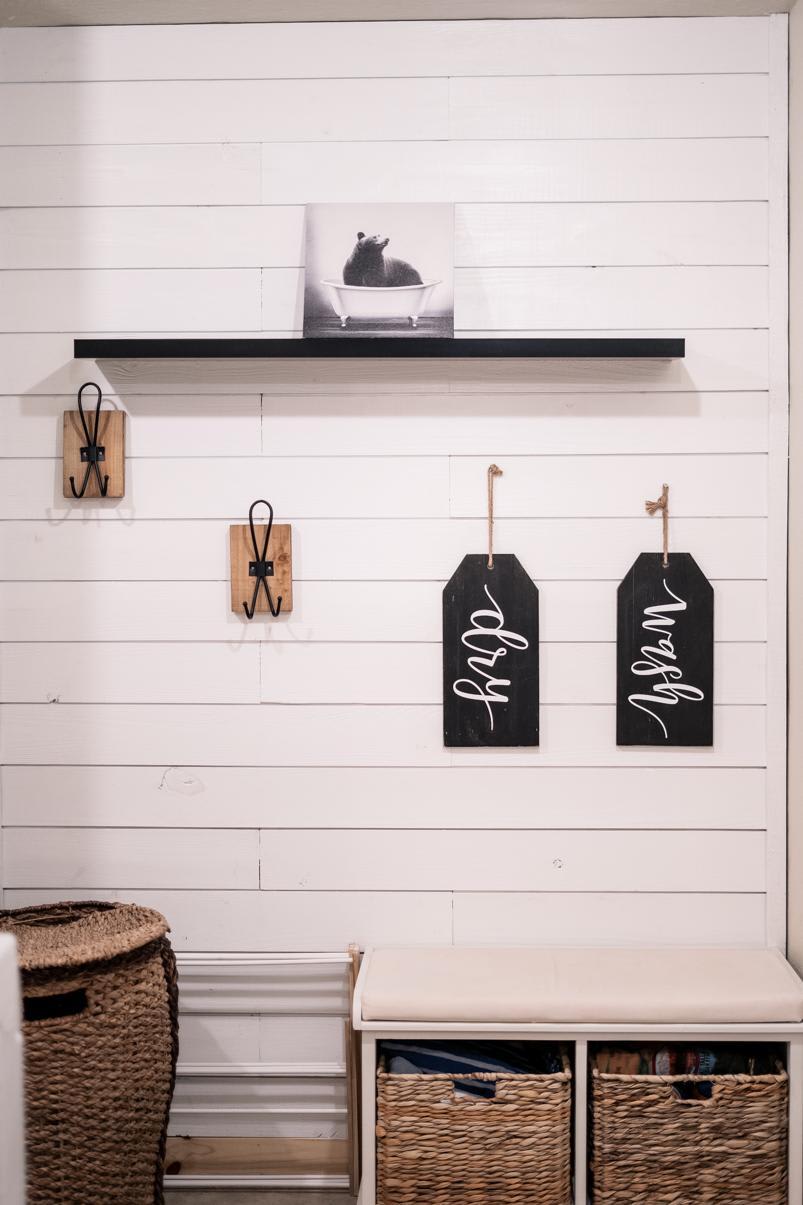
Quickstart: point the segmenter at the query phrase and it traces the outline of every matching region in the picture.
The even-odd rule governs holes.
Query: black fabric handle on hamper
[[[460,1091],[484,1099],[490,1099],[495,1097],[496,1091],[496,1081],[468,1080],[452,1079],[453,1087],[455,1091]]]
[[[69,992],[43,996],[23,996],[23,1014],[24,1020],[29,1022],[74,1016],[83,1013],[87,1007],[87,994],[85,989],[79,989]]]

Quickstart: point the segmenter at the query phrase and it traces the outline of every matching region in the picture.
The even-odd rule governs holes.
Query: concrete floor
[[[278,1190],[196,1189],[168,1190],[166,1192],[166,1205],[355,1205],[355,1198],[343,1191],[332,1191]]]

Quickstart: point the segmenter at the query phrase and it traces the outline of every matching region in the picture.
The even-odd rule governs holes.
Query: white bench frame
[[[376,1079],[377,1041],[415,1037],[422,1039],[459,1038],[474,1040],[521,1039],[559,1041],[574,1046],[574,1205],[587,1205],[587,1110],[588,1092],[587,1055],[589,1042],[637,1041],[732,1042],[777,1042],[786,1044],[789,1081],[789,1205],[803,1205],[803,1023],[739,1024],[604,1025],[599,1027],[589,1024],[479,1024],[460,1022],[437,1023],[365,1021],[362,1016],[362,995],[372,953],[367,949],[357,981],[353,1005],[353,1027],[361,1033],[362,1174],[358,1205],[376,1205]]]

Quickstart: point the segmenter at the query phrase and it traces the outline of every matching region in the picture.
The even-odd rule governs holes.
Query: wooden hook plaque
[[[270,518],[269,524],[255,524],[253,520],[254,508],[264,500],[259,500],[250,507],[248,524],[230,526],[231,610],[239,614],[244,613],[249,620],[257,613],[269,614],[275,617],[282,613],[292,611],[292,553],[291,524],[274,524],[272,507],[267,502]]]

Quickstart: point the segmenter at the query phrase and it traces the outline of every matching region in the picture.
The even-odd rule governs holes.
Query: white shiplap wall
[[[0,548],[3,872],[6,906],[74,895],[135,898],[165,911],[180,951],[342,950],[349,941],[784,943],[785,386],[785,18],[732,19],[68,28],[0,31]],[[73,334],[285,334],[299,331],[305,200],[456,201],[456,323],[465,333],[661,333],[687,336],[687,360],[673,363],[73,363]],[[664,480],[671,484],[673,547],[690,550],[716,585],[717,738],[713,750],[618,750],[614,744],[615,586],[640,550],[658,546],[660,526],[642,513]],[[440,589],[465,552],[483,549],[484,468],[499,462],[497,549],[516,552],[542,587],[543,738],[540,750],[443,750],[439,704]],[[130,417],[126,498],[117,503],[67,503],[60,494],[60,417],[81,381],[95,376]],[[277,622],[246,624],[228,610],[227,526],[264,494],[294,526],[295,611]],[[195,1062],[259,1061],[261,1023],[220,1015],[188,1021],[184,1037]],[[341,1061],[340,1032],[325,1017],[302,1031],[320,1061]],[[343,1109],[326,1082],[307,1110]]]

